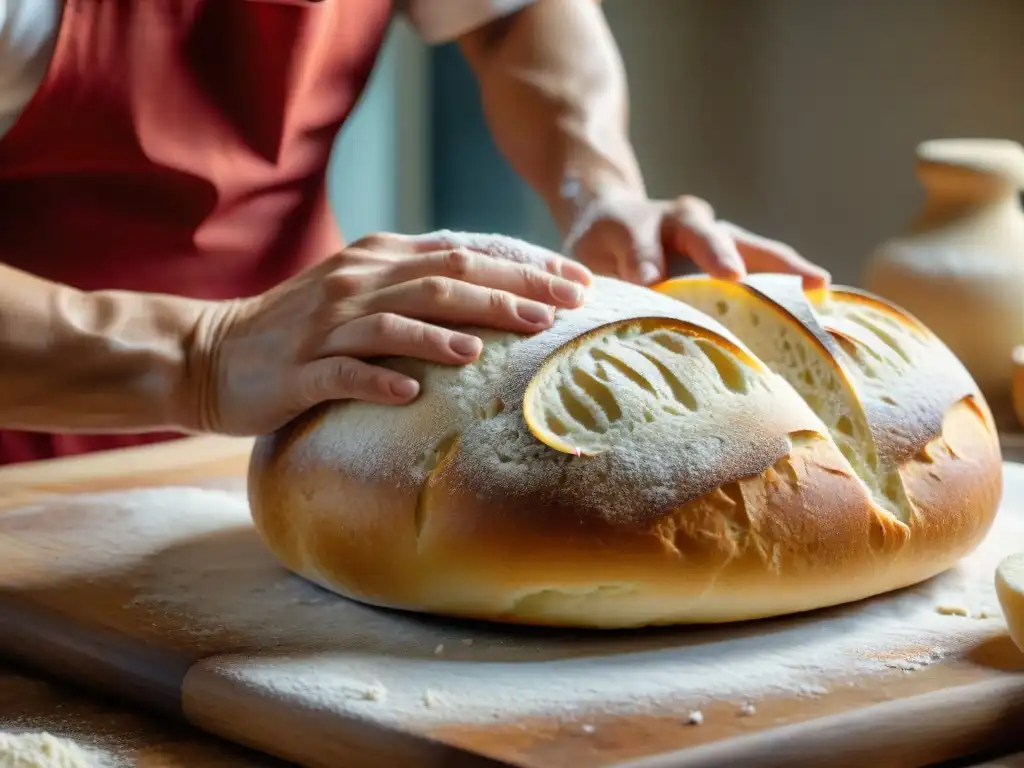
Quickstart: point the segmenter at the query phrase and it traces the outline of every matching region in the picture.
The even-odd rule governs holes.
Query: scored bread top
[[[701,276],[670,280],[657,287],[658,291],[694,306],[715,317],[746,341],[751,350],[795,388],[829,428],[830,434],[879,505],[907,523],[916,513],[900,471],[908,460],[921,457],[926,446],[942,434],[943,422],[954,404],[966,398],[992,429],[991,419],[971,377],[943,343],[915,319],[875,297],[850,289],[837,287],[805,293],[797,275],[752,275],[739,282],[728,282]]]
[[[943,418],[954,403],[978,392],[975,383],[958,358],[926,327],[907,313],[867,293],[841,286],[804,293],[798,276],[775,274],[754,274],[745,278],[740,284],[790,313],[851,379],[869,424],[881,465],[898,466],[919,453],[930,442],[941,434]]]
[[[980,405],[980,393],[972,377],[959,359],[929,329],[908,313],[869,294],[850,287],[838,287],[810,296],[826,330],[835,341],[862,394],[882,460],[892,465],[899,465],[916,455],[941,433],[943,420],[950,407],[965,397],[973,396]]]
[[[443,471],[446,481],[471,490],[480,498],[511,502],[525,514],[562,515],[631,523],[648,521],[737,478],[760,474],[789,452],[791,433],[828,434],[824,425],[790,386],[760,362],[736,336],[706,314],[668,297],[617,280],[597,277],[582,308],[558,311],[552,328],[531,336],[473,329],[486,340],[481,359],[467,366],[447,367],[405,358],[382,361],[422,381],[421,397],[402,408],[350,401],[325,408],[318,429],[307,431],[295,446],[297,463],[329,461],[343,471],[382,485],[420,486]]]

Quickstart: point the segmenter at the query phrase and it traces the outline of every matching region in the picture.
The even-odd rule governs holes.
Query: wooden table
[[[55,685],[23,672],[0,669],[0,730],[42,730],[110,748],[122,756],[135,757],[139,766],[160,765],[231,766],[235,765],[280,766],[284,763],[242,751],[178,723],[145,717],[85,695],[63,685]],[[95,491],[156,483],[169,474],[187,474],[191,483],[217,482],[231,476],[235,483],[244,472],[248,448],[247,442],[205,438],[189,442],[184,450],[169,451],[164,447],[156,446],[123,453],[113,462],[110,456],[89,456],[50,463],[41,474],[39,466],[0,468],[0,507],[17,507],[21,502],[73,488],[77,491]],[[1024,753],[1016,756],[985,762],[962,760],[955,765],[1024,766]],[[916,715],[923,726],[936,727],[925,712]],[[827,728],[826,721],[813,721],[804,725]],[[554,760],[550,765],[571,765]],[[450,765],[436,760],[432,765]],[[1018,748],[1024,746],[1023,736]]]
[[[119,757],[130,760],[139,768],[288,768],[291,764],[244,749],[207,735],[187,725],[133,712],[115,703],[57,682],[0,665],[0,731],[44,731],[89,745],[102,747]],[[1024,751],[1016,754],[983,761],[958,763],[966,768],[1024,768]]]
[[[287,768],[290,764],[211,736],[184,723],[134,711],[121,702],[116,702],[28,670],[0,664],[0,731],[25,732],[43,731],[105,750],[139,768]],[[238,474],[244,467],[245,442],[200,439],[180,460],[184,470],[192,464],[208,468],[197,475]],[[106,470],[105,456],[85,456],[50,462],[53,477],[61,486],[70,481],[85,490],[99,490],[114,485],[113,478]],[[21,481],[27,474],[23,466],[0,467],[0,509],[14,507],[25,494],[51,490],[33,481],[30,485]],[[134,475],[130,461],[118,474],[144,485],[151,478],[148,468]],[[136,451],[143,456],[151,449],[143,448]],[[143,460],[138,466],[149,466]]]

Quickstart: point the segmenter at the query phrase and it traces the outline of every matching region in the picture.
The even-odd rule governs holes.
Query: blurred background
[[[843,282],[858,283],[869,250],[902,230],[919,207],[923,196],[914,176],[914,147],[924,139],[957,136],[1024,139],[1024,0],[605,0],[603,8],[622,50],[631,86],[631,132],[651,195],[666,196],[690,192],[709,199],[722,217],[791,244]],[[543,205],[511,172],[489,138],[471,75],[454,45],[426,48],[403,22],[395,24],[368,90],[340,140],[332,161],[332,195],[348,239],[379,230],[413,232],[444,228],[506,233],[558,248],[560,241]]]

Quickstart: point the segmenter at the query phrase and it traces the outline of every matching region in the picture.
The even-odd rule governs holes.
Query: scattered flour
[[[31,570],[31,578],[81,595],[82,615],[88,615],[89,592],[112,582],[129,585],[136,596],[125,605],[170,646],[209,657],[200,665],[228,686],[262,696],[283,712],[317,711],[411,726],[482,722],[548,714],[586,719],[587,713],[661,711],[694,712],[713,701],[734,701],[737,707],[775,693],[815,698],[869,675],[910,674],[1006,632],[992,584],[996,562],[1024,541],[1024,515],[1007,505],[983,546],[952,570],[917,587],[855,604],[788,618],[721,627],[661,629],[632,632],[570,632],[459,622],[371,608],[336,596],[284,571],[264,548],[252,528],[243,492],[183,487],[81,496],[56,508],[34,507],[0,517],[0,536],[16,536],[26,549],[48,558],[62,536],[69,545],[53,567]],[[1007,482],[1024,490],[1024,467],[1007,466]],[[944,613],[941,606],[963,606],[972,618]]]
[[[22,733],[14,733],[0,732],[0,768],[109,768],[114,765],[106,756],[93,750],[84,748],[70,740],[56,737],[46,732]]]

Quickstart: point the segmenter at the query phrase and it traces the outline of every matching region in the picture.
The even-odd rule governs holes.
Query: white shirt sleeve
[[[493,20],[513,13],[533,3],[536,0],[398,0],[397,8],[404,13],[425,42],[432,44],[448,42]]]

